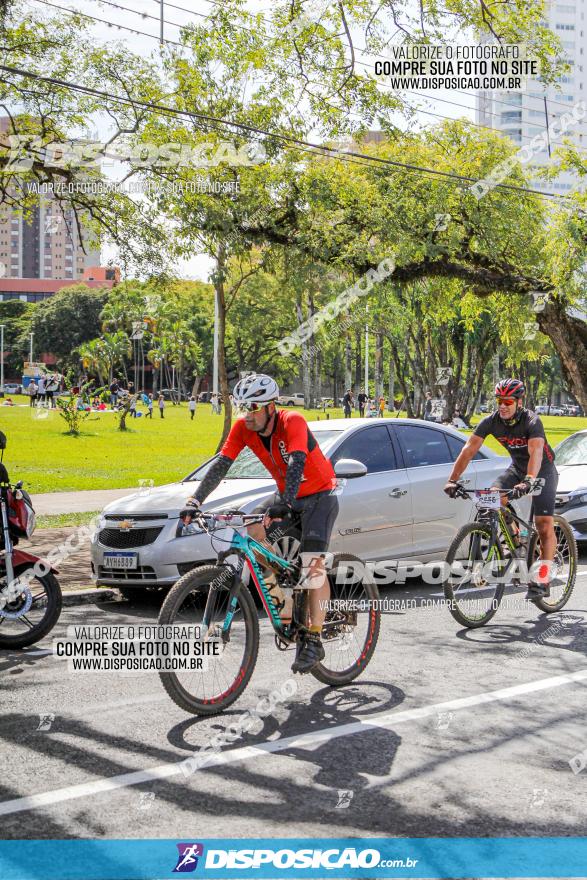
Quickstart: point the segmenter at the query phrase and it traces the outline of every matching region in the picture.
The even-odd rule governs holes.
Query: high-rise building
[[[0,204],[0,277],[12,278],[63,279],[81,280],[85,269],[100,264],[100,254],[98,249],[89,247],[88,242],[83,250],[82,239],[87,237],[82,226],[80,236],[73,210],[48,193],[38,195],[38,203],[30,212],[30,216],[24,216],[18,209],[6,204]],[[0,117],[0,138],[10,131],[10,120],[6,117]]]
[[[562,136],[552,132],[553,124],[560,124],[561,117],[581,101],[587,105],[587,47],[585,14],[587,9],[587,0],[569,0],[562,2],[547,2],[546,19],[551,30],[560,38],[565,57],[571,69],[559,79],[560,90],[552,86],[544,87],[536,79],[528,79],[527,91],[479,92],[477,103],[477,123],[500,131],[520,147],[529,146],[535,135],[547,133],[551,145],[533,154],[531,162],[535,167],[548,164],[554,151],[562,145],[563,137],[572,140],[577,147],[587,147],[587,117],[571,125]],[[563,195],[578,187],[577,178],[568,172],[561,172],[557,179],[546,184],[537,177],[533,183]]]

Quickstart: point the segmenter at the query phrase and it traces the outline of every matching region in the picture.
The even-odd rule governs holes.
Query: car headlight
[[[585,487],[572,491],[569,495],[569,502],[573,502],[574,504],[581,503],[587,503],[587,488]]]
[[[176,531],[176,538],[202,534],[205,532],[199,525],[194,522],[192,522],[186,525],[181,518],[178,518],[178,523]]]

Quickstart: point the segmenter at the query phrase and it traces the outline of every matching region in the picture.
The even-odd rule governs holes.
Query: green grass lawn
[[[33,493],[126,487],[137,486],[140,479],[153,479],[156,485],[176,480],[186,475],[215,451],[222,430],[222,418],[212,415],[209,404],[199,404],[193,423],[189,417],[186,403],[176,407],[167,403],[163,421],[156,410],[152,418],[128,419],[129,431],[119,432],[112,412],[94,413],[82,426],[82,434],[78,437],[67,436],[65,422],[54,409],[40,420],[28,406],[0,407],[0,429],[7,435],[8,445],[4,459],[12,480],[24,479],[26,488]],[[551,417],[543,417],[549,443],[554,446],[571,433],[587,426],[587,418]],[[299,410],[310,420],[318,418],[325,420],[324,412]],[[490,438],[487,445],[505,455],[497,442]],[[343,417],[342,409],[328,410],[331,418]],[[29,403],[26,397],[15,397],[15,403]]]

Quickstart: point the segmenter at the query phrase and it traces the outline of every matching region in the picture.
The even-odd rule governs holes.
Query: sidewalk
[[[37,515],[52,515],[100,510],[108,503],[122,497],[139,492],[139,486],[128,488],[101,490],[92,490],[69,492],[45,493],[32,496],[33,506]]]

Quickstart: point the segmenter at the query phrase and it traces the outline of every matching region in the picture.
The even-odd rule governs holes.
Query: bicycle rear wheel
[[[202,625],[201,637],[203,641],[218,641],[220,654],[206,657],[203,669],[159,673],[162,684],[170,697],[179,707],[192,714],[211,716],[221,712],[237,700],[248,684],[256,663],[259,644],[259,625],[254,603],[247,587],[241,584],[231,625],[229,641],[223,642],[221,638],[222,626],[227,613],[231,578],[226,576],[228,570],[212,565],[195,568],[182,577],[170,591],[160,611],[158,624]],[[212,607],[208,606],[209,619],[206,633],[202,624],[210,588],[214,589],[216,594]]]
[[[554,519],[554,526],[557,543],[551,574],[550,597],[532,600],[534,604],[544,612],[549,613],[561,610],[568,602],[573,591],[576,578],[578,557],[577,545],[572,529],[564,517],[555,514]],[[529,569],[540,557],[540,537],[535,533],[532,537],[528,552],[528,563]]]
[[[350,554],[339,554],[334,557],[328,573],[330,588],[330,605],[322,629],[322,639],[325,652],[325,659],[312,670],[312,675],[322,683],[333,686],[348,684],[363,672],[373,655],[379,637],[380,623],[379,592],[371,573],[360,559]]]
[[[483,523],[475,522],[464,525],[457,533],[447,552],[446,562],[450,565],[450,572],[444,584],[444,594],[449,603],[449,610],[456,621],[467,628],[477,628],[488,622],[496,613],[504,592],[504,585],[500,577],[502,573],[500,565],[495,566],[502,558],[502,552],[499,543],[491,544],[491,528]]]

